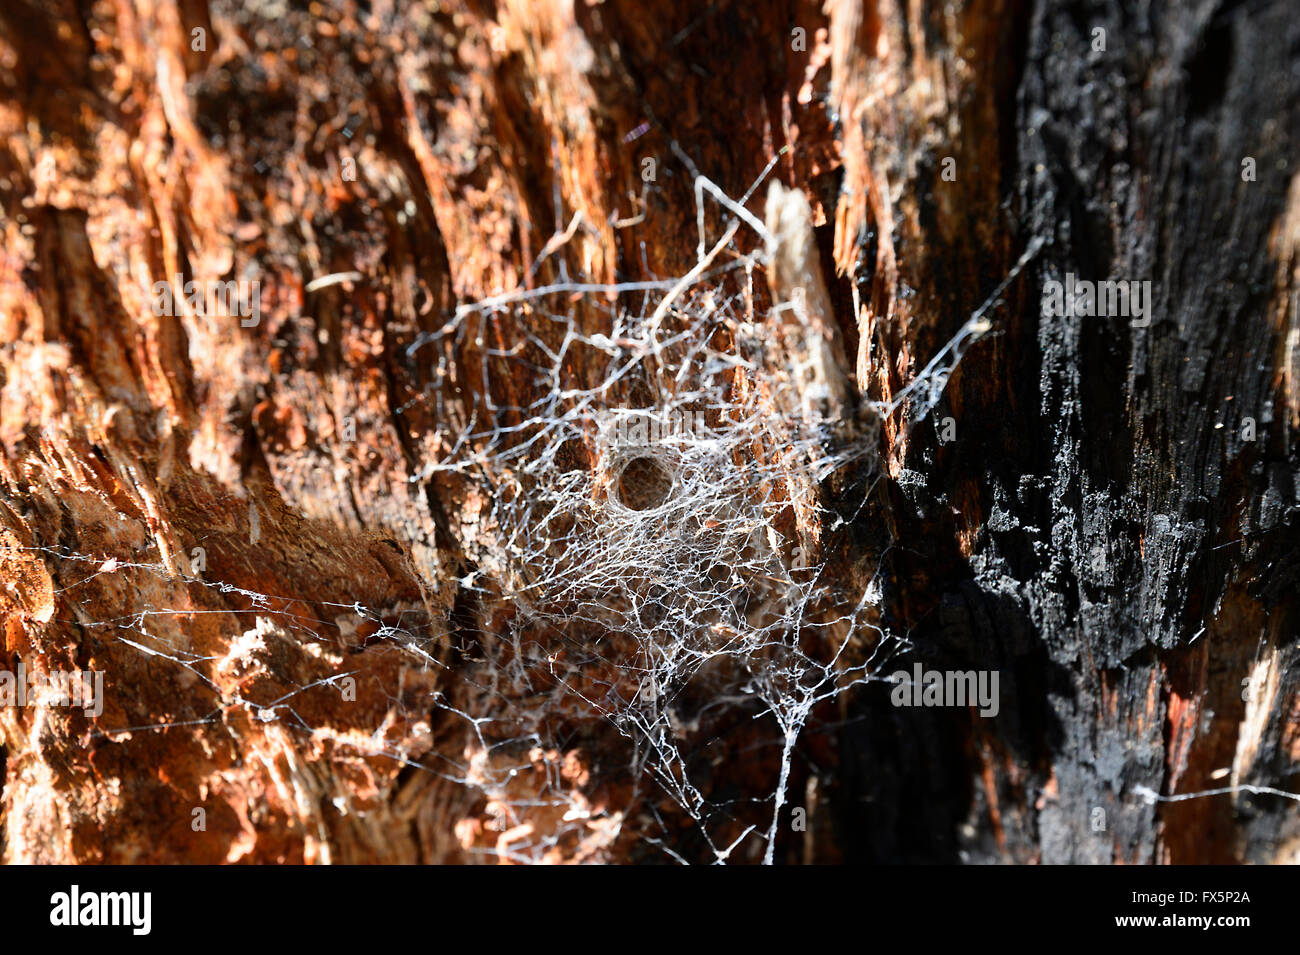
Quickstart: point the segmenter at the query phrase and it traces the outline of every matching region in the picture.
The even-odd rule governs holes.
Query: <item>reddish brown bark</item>
[[[571,277],[607,284],[681,276],[697,263],[693,168],[738,198],[775,158],[772,177],[808,196],[829,312],[823,331],[850,395],[845,429],[863,427],[851,403],[895,399],[1038,238],[1042,260],[1009,289],[936,413],[959,423],[952,447],[899,413],[884,419],[878,452],[885,478],[868,500],[850,472],[817,489],[829,513],[799,505],[794,477],[777,528],[816,554],[847,592],[887,569],[880,626],[913,636],[921,660],[1002,670],[1011,684],[1000,720],[893,710],[882,687],[860,688],[819,709],[795,755],[789,803],[808,812],[807,833],[780,823],[777,860],[1294,861],[1300,836],[1294,802],[1242,795],[1150,806],[1137,787],[1169,794],[1251,781],[1292,790],[1300,755],[1295,688],[1295,506],[1297,193],[1283,161],[1296,107],[1249,70],[1250,55],[1282,74],[1295,66],[1280,6],[1203,23],[1175,10],[1112,23],[1110,55],[1089,53],[1091,17],[1065,5],[719,4],[522,0],[492,4],[19,2],[0,11],[0,187],[5,255],[0,271],[0,609],[6,629],[2,668],[103,670],[108,688],[101,716],[56,706],[0,707],[5,859],[44,862],[310,862],[627,861],[712,858],[686,814],[631,770],[627,740],[582,705],[530,716],[537,685],[506,681],[520,610],[492,569],[504,543],[487,516],[507,487],[476,473],[423,473],[446,449],[446,425],[486,401],[523,407],[544,394],[492,355],[548,329],[537,311],[498,316],[480,339],[428,342],[462,304]],[[691,763],[723,845],[766,817],[745,803],[769,795],[780,761],[770,726],[741,713],[710,726]],[[1040,280],[1070,271],[1155,277],[1164,309],[1149,338],[1077,324],[1058,335],[1035,315]],[[261,283],[260,322],[152,314],[152,283],[173,277]],[[628,680],[578,632],[531,637],[561,658],[583,699]],[[1213,429],[1224,410],[1250,409],[1264,437],[1251,446]],[[578,331],[610,333],[596,296],[570,302]],[[591,388],[605,371],[577,356],[564,371]],[[1259,159],[1258,189],[1240,182],[1238,153]],[[594,449],[575,447],[565,467],[597,469]],[[601,399],[614,407],[642,400],[622,384]],[[738,375],[735,395],[780,403]],[[708,225],[715,240],[733,217],[710,205]],[[1221,266],[1213,259],[1216,226],[1228,230]],[[763,848],[750,839],[735,861],[759,861]],[[766,185],[747,206],[762,218]]]

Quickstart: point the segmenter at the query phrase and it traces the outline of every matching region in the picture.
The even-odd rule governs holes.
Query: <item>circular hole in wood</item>
[[[650,510],[661,505],[666,501],[673,486],[673,478],[667,468],[652,456],[642,455],[630,459],[623,466],[614,484],[619,502],[630,509],[640,511]]]

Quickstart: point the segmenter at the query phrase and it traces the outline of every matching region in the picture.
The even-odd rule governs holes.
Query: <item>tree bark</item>
[[[508,0],[495,4],[16,0],[0,8],[0,189],[5,255],[0,271],[0,670],[102,672],[102,714],[41,700],[0,708],[4,860],[26,862],[245,862],[712,861],[735,841],[730,862],[1300,863],[1299,667],[1300,183],[1293,168],[1300,30],[1290,4],[1161,3],[1135,10],[1082,2],[909,4]],[[638,652],[635,634],[537,622],[520,560],[498,515],[529,488],[522,465],[430,470],[479,413],[534,407],[553,393],[510,362],[570,343],[552,322],[562,299],[571,332],[616,338],[611,313],[645,306],[626,283],[672,284],[699,263],[697,176],[721,189],[767,226],[770,181],[806,197],[812,240],[799,252],[802,206],[790,198],[794,226],[766,247],[749,220],[705,196],[708,246],[739,225],[712,266],[750,256],[766,279],[726,287],[793,367],[816,366],[816,382],[793,378],[793,404],[732,368],[728,394],[792,420],[823,396],[837,409],[825,440],[871,447],[831,476],[787,476],[771,531],[782,566],[796,575],[812,560],[844,592],[877,594],[863,626],[789,644],[823,663],[842,637],[847,667],[900,640],[895,669],[997,671],[1000,708],[896,706],[892,684],[873,679],[819,702],[797,736],[702,687],[678,687],[684,780],[700,794],[692,813],[598,697],[637,692],[611,658]],[[1150,282],[1147,317],[1049,314],[1043,293],[1066,280]],[[258,314],[156,314],[155,282],[258,283]],[[549,463],[626,496],[598,444],[575,443]],[[908,387],[956,335],[967,346],[933,409]],[[559,366],[567,387],[597,389],[609,370],[576,344]],[[624,379],[593,399],[603,408],[642,407],[644,382]],[[735,327],[708,340],[719,355],[743,355]],[[787,460],[772,442],[753,452],[765,469]],[[1008,278],[973,337],[967,321]],[[503,294],[516,304],[488,314],[471,307]]]

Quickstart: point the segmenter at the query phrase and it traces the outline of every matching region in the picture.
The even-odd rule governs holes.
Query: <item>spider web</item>
[[[842,554],[827,554],[827,534],[855,517],[830,513],[827,488],[865,503],[878,479],[879,423],[901,409],[910,424],[929,414],[966,347],[991,327],[984,314],[1006,282],[909,386],[888,403],[858,400],[836,375],[825,291],[807,259],[812,234],[805,217],[782,218],[782,192],[775,187],[765,223],[744,208],[760,180],[737,203],[699,174],[695,177],[700,238],[695,267],[674,279],[594,285],[571,280],[561,258],[555,283],[461,305],[441,328],[418,339],[408,353],[434,363],[438,383],[426,394],[440,427],[436,452],[409,480],[447,479],[478,489],[486,504],[460,542],[469,571],[455,583],[485,611],[440,629],[421,608],[378,608],[356,601],[315,601],[332,619],[286,609],[292,600],[183,573],[168,563],[36,548],[55,561],[93,563],[94,572],[63,590],[68,594],[101,574],[131,571],[165,576],[180,593],[202,587],[222,597],[221,609],[146,609],[83,624],[115,632],[122,644],[192,673],[217,699],[209,711],[106,732],[127,733],[217,721],[234,708],[298,734],[320,732],[299,705],[306,693],[343,684],[353,673],[337,659],[325,674],[260,703],[216,680],[214,670],[240,665],[277,640],[324,641],[362,628],[406,662],[383,721],[367,738],[336,739],[337,746],[401,761],[475,794],[481,817],[456,827],[466,852],[517,862],[607,858],[614,844],[636,842],[675,861],[774,860],[801,738],[818,712],[878,675],[907,642],[879,623],[881,583],[872,567],[845,574]],[[233,612],[250,621],[225,659],[188,653],[151,629],[154,617]],[[463,728],[462,755],[411,740],[429,733],[430,712]],[[725,229],[710,243],[704,208],[710,199],[724,210]],[[784,256],[784,271],[812,288],[773,278]],[[329,860],[328,837],[320,826],[321,858]],[[596,797],[594,779],[615,781]]]

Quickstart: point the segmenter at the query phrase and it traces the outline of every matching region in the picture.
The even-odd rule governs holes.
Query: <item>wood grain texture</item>
[[[989,314],[994,331],[971,346],[934,412],[913,428],[895,413],[879,434],[883,478],[867,501],[849,473],[819,488],[828,515],[795,510],[793,532],[847,588],[882,566],[881,620],[926,667],[1000,671],[1001,713],[892,707],[887,687],[869,686],[820,709],[795,753],[790,802],[809,811],[808,831],[779,830],[776,862],[1300,862],[1300,803],[1247,792],[1152,804],[1139,787],[1168,796],[1242,784],[1299,791],[1300,467],[1300,193],[1295,166],[1300,27],[1288,3],[1158,3],[1134,12],[1079,2],[872,3],[507,0],[496,3],[13,0],[0,8],[0,612],[5,626],[0,668],[103,669],[109,689],[101,717],[50,706],[0,708],[4,859],[17,862],[482,862],[530,839],[546,861],[663,861],[650,831],[691,862],[711,859],[680,813],[637,787],[613,728],[575,710],[542,746],[484,746],[467,722],[425,705],[430,696],[521,739],[544,729],[523,717],[530,694],[498,677],[518,608],[492,570],[501,544],[486,514],[505,489],[479,473],[425,472],[447,433],[484,402],[523,407],[542,395],[493,356],[524,338],[525,312],[498,315],[477,338],[430,341],[460,305],[573,277],[607,284],[680,276],[697,263],[693,167],[737,198],[764,172],[807,197],[836,368],[852,401],[895,399],[1038,240],[1042,248]],[[699,786],[730,806],[765,791],[779,757],[738,717],[700,747]],[[1042,284],[1066,275],[1151,281],[1153,321],[1043,315]],[[152,314],[151,285],[176,273],[196,280],[260,282],[260,322]],[[388,625],[419,635],[436,666],[422,670],[394,648]],[[575,299],[576,328],[607,334],[604,310]],[[446,766],[485,780],[517,767],[499,789],[453,782]],[[590,388],[605,372],[576,358],[565,372]],[[347,622],[354,602],[374,611],[368,625]],[[326,681],[354,675],[354,702]],[[192,582],[194,548],[204,549],[203,585]],[[187,667],[120,638],[165,647]],[[592,686],[617,679],[590,663]],[[360,273],[309,291],[314,278]],[[710,206],[714,237],[729,219]]]

